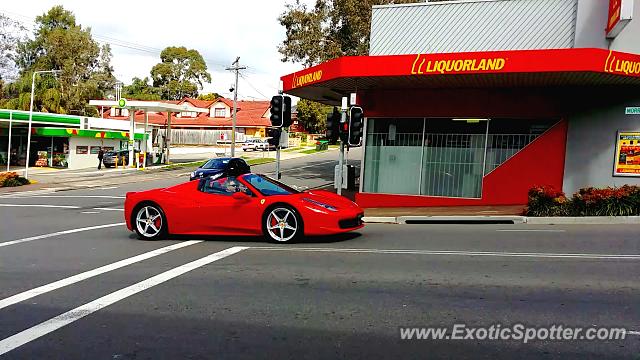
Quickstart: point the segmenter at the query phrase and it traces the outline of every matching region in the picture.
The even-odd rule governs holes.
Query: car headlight
[[[336,212],[338,211],[335,207],[318,201],[308,198],[303,198],[303,201],[305,201],[313,204],[317,206],[321,207],[330,211]]]
[[[196,177],[196,173],[194,170],[190,175],[191,178],[195,178]]]

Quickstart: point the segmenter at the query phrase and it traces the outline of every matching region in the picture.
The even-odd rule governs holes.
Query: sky
[[[205,59],[212,77],[212,84],[205,84],[202,93],[216,92],[226,97],[233,97],[229,90],[235,79],[233,74],[225,69],[240,55],[240,65],[247,67],[239,81],[238,92],[239,98],[248,100],[269,98],[277,93],[280,76],[303,69],[301,64],[283,63],[277,48],[285,37],[285,30],[276,19],[285,9],[285,4],[295,0],[235,0],[231,1],[209,0],[170,1],[162,0],[151,1],[117,0],[102,2],[87,0],[22,0],[18,1],[1,1],[0,12],[24,23],[28,30],[32,30],[35,17],[44,13],[56,5],[61,5],[75,14],[77,23],[85,27],[90,27],[95,40],[101,43],[110,42],[113,56],[112,63],[117,79],[127,84],[135,77],[143,78],[150,75],[151,68],[160,61],[160,51],[168,46],[182,46],[199,51]],[[315,0],[303,0],[300,2],[312,4]]]

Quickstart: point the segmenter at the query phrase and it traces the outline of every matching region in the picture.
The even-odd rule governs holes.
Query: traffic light
[[[278,147],[280,142],[280,138],[282,130],[278,127],[274,127],[272,128],[268,128],[267,131],[268,142],[270,146],[271,145]]]
[[[345,118],[347,117],[345,115],[344,122],[342,120],[342,114],[340,114],[340,122],[339,129],[338,133],[340,134],[340,140],[342,140],[342,142],[346,144],[349,139],[349,119]]]
[[[361,146],[363,123],[364,117],[362,108],[358,106],[353,106],[350,108],[349,117],[348,144],[351,146]]]
[[[272,97],[270,104],[270,120],[273,127],[283,127],[283,117],[284,95],[277,95]]]
[[[272,97],[270,104],[271,108],[270,109],[271,116],[270,117],[271,123],[273,127],[288,127],[292,124],[291,111],[291,98],[288,96],[281,95],[277,95]]]
[[[287,127],[291,126],[292,122],[291,105],[291,97],[287,96],[283,96],[284,100],[283,108],[282,121],[282,125],[283,127]]]
[[[341,116],[340,112],[335,107],[332,113],[327,115],[326,130],[326,137],[330,144],[335,144],[339,137],[339,124]]]

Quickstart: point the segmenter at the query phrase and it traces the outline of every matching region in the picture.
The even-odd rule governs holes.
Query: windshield
[[[264,196],[279,195],[288,195],[298,193],[300,192],[290,187],[275,180],[270,178],[263,175],[251,174],[247,174],[242,178],[250,184]]]
[[[224,168],[228,163],[230,159],[226,158],[228,159],[211,159],[200,168],[207,169],[214,169]]]

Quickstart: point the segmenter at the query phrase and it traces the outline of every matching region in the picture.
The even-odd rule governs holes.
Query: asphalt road
[[[640,243],[639,226],[423,225],[370,224],[357,233],[336,237],[314,238],[295,245],[275,246],[257,238],[176,237],[158,242],[138,241],[122,224],[122,198],[127,191],[170,185],[180,180],[173,178],[98,188],[0,197],[0,359],[253,359],[258,358],[281,359],[473,358],[564,359],[569,358],[638,359],[640,355]],[[595,341],[533,341],[526,344],[513,340],[400,340],[400,327],[451,326],[462,323],[469,327],[507,326],[518,323],[533,327],[560,324],[570,327],[622,327],[632,331],[625,340]]]

